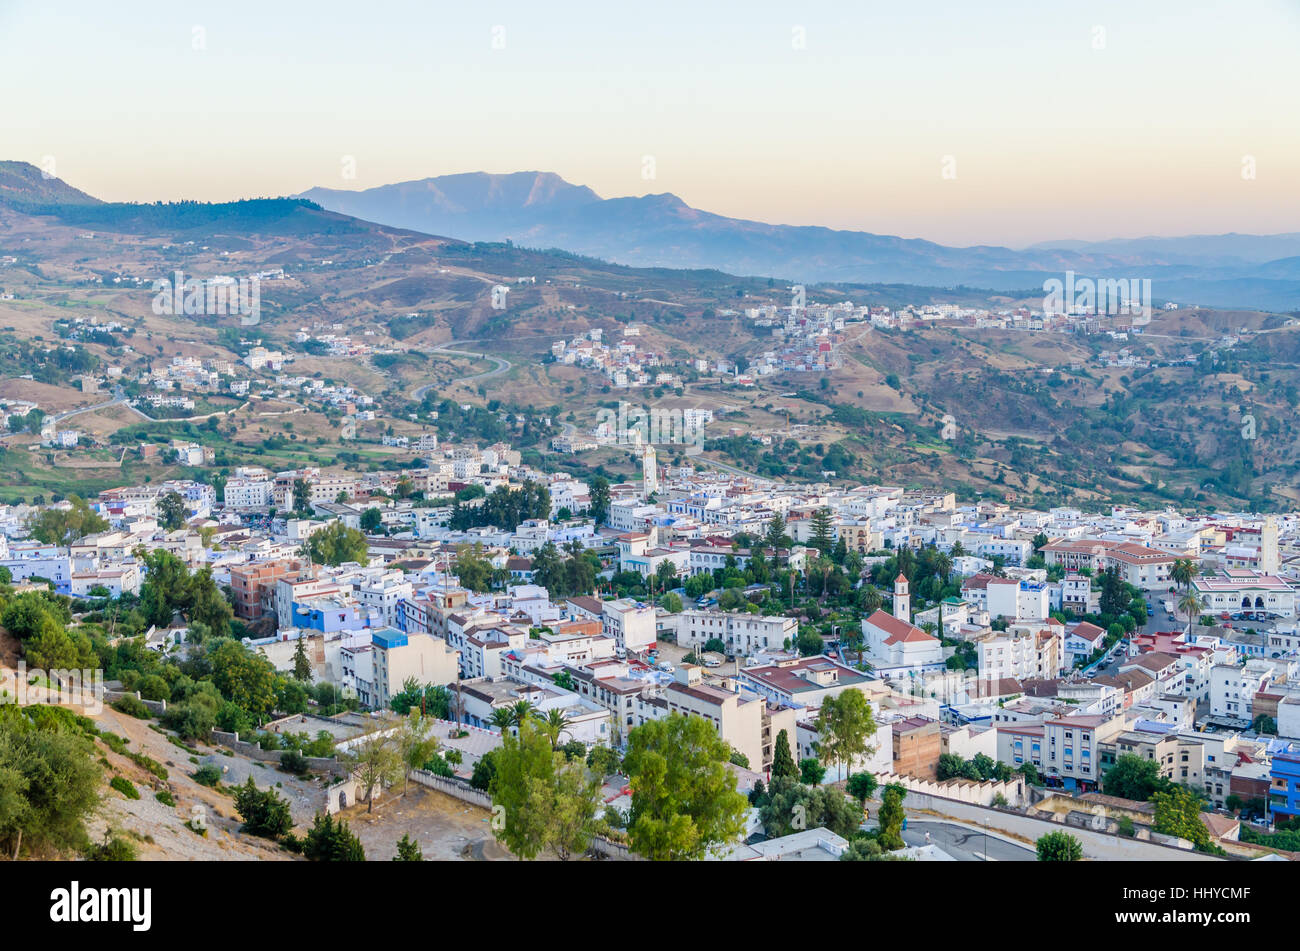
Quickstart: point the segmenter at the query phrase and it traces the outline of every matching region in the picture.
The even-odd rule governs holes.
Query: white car
[[[671,673],[675,671],[675,667],[669,663],[662,663],[658,666],[660,670]]]

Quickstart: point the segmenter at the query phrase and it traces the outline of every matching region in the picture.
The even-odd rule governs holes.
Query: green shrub
[[[98,736],[112,751],[121,755],[126,755],[126,747],[127,741],[111,732],[105,731]]]
[[[220,782],[222,775],[222,771],[217,767],[213,765],[203,765],[191,777],[196,782],[205,786],[215,788]]]
[[[133,861],[137,859],[137,848],[130,842],[119,835],[110,835],[106,834],[105,840],[101,843],[89,846],[83,853],[88,861]]]
[[[169,774],[166,768],[155,760],[145,754],[133,752],[126,754],[128,758],[137,765],[145,769],[161,780],[165,781],[169,778]]]
[[[140,794],[134,785],[124,777],[120,776],[114,776],[110,781],[110,786],[121,793],[125,797],[132,800],[136,800],[140,799]]]
[[[174,798],[168,790],[156,792],[155,799],[165,805],[173,808],[176,804]]]
[[[309,772],[309,765],[307,759],[303,754],[296,750],[289,750],[282,753],[280,759],[280,767],[287,772],[297,775],[301,775]]]

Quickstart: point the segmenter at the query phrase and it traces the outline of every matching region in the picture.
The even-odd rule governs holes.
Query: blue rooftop
[[[408,639],[406,634],[393,628],[385,628],[372,633],[372,644],[386,650],[408,645]]]

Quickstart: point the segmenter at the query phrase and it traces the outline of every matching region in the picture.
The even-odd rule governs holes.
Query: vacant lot
[[[396,855],[396,842],[406,833],[420,845],[425,860],[475,860],[512,858],[507,850],[496,842],[490,826],[490,813],[486,810],[458,800],[437,791],[411,783],[407,793],[402,796],[400,783],[368,813],[366,805],[354,805],[340,813],[363,843],[368,860],[389,861]]]

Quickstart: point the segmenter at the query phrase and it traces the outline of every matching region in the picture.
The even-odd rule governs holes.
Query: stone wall
[[[1006,806],[1014,808],[1027,805],[1024,779],[1019,777],[1008,782],[934,781],[899,774],[879,774],[877,778],[880,788],[896,782],[913,793],[936,796],[946,799],[985,807],[992,806],[1000,794],[1005,800]]]

